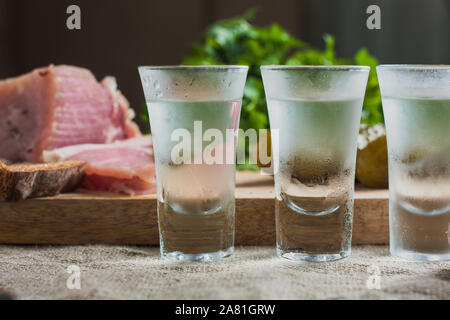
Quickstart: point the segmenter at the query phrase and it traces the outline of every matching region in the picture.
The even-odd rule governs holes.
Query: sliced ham
[[[44,152],[44,161],[51,162],[70,160],[77,160],[86,162],[85,171],[86,176],[80,187],[89,190],[102,191],[132,195],[137,195],[153,193],[156,191],[155,186],[155,172],[152,143],[150,136],[142,136],[137,138],[106,144],[91,144],[75,145]]]
[[[15,162],[41,162],[43,150],[51,150],[72,145],[91,143],[111,143],[115,141],[135,137],[140,135],[139,129],[132,120],[134,114],[127,101],[117,89],[115,79],[107,76],[100,84],[89,70],[71,66],[51,66],[35,70],[28,74],[16,78],[0,81],[0,158]]]

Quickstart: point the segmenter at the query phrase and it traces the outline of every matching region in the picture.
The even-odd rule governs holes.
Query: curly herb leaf
[[[241,123],[242,129],[255,128],[265,128],[269,126],[264,90],[261,79],[260,66],[269,64],[310,65],[347,65],[352,64],[367,65],[372,68],[370,74],[363,109],[361,122],[369,124],[383,123],[381,101],[375,67],[378,63],[377,59],[369,54],[368,50],[363,48],[358,51],[353,59],[344,59],[336,56],[335,45],[335,38],[328,34],[324,34],[325,49],[323,50],[313,47],[292,36],[278,24],[262,27],[253,26],[249,21],[254,15],[255,11],[251,10],[240,17],[220,21],[209,27],[204,34],[201,43],[194,46],[183,63],[192,65],[229,64],[248,65],[250,68],[244,96]]]
[[[182,63],[186,65],[224,65],[233,64],[249,66],[249,72],[243,98],[243,104],[241,118],[241,128],[245,130],[251,128],[257,129],[269,127],[265,95],[260,70],[260,65],[277,64],[282,65],[286,64],[293,65],[347,65],[351,64],[366,65],[371,67],[367,89],[364,102],[361,122],[368,124],[383,123],[383,118],[378,81],[375,68],[379,61],[364,48],[360,49],[352,59],[345,59],[336,56],[335,45],[335,38],[328,34],[324,34],[325,49],[316,48],[289,34],[286,30],[276,23],[266,27],[256,27],[249,22],[254,15],[255,11],[251,10],[240,17],[219,21],[208,27],[204,33],[201,42],[194,46]],[[142,114],[142,119],[146,118],[147,114]]]

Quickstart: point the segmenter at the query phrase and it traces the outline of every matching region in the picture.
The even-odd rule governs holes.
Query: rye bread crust
[[[84,177],[84,170],[85,162],[79,161],[68,161],[50,164],[20,164],[6,165],[0,161],[0,200],[11,201],[19,201],[31,198],[51,196],[61,193],[69,192],[75,190],[77,186],[81,183]]]

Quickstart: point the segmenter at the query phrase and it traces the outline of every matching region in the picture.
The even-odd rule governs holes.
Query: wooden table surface
[[[32,199],[16,203],[0,202],[0,243],[7,244],[112,244],[159,245],[156,205],[156,195],[131,197],[102,195],[66,194],[55,197]],[[238,172],[236,194],[236,245],[274,245],[275,239],[274,196],[273,177],[261,175],[255,172]],[[353,237],[353,244],[387,244],[389,239],[388,216],[388,190],[369,189],[357,186],[355,194]]]

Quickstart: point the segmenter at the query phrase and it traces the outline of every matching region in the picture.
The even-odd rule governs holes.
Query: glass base
[[[406,250],[392,250],[390,251],[392,256],[400,258],[411,261],[443,261],[450,260],[450,252],[444,253],[443,254],[429,253],[430,254]]]
[[[292,251],[288,251],[277,248],[277,256],[293,261],[297,261],[318,262],[323,262],[339,260],[347,257],[350,255],[350,251],[343,251],[339,253],[333,254],[311,254],[303,253]]]
[[[165,252],[161,249],[161,257],[167,260],[176,261],[182,261],[205,262],[210,262],[219,260],[223,258],[229,257],[234,251],[234,246],[227,249],[215,252],[206,253],[192,254],[186,254],[178,251],[172,252]]]

